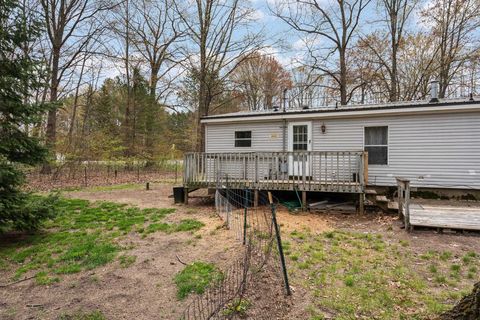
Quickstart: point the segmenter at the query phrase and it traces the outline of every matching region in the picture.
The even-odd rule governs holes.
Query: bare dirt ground
[[[101,310],[107,319],[178,319],[185,307],[192,301],[193,295],[181,302],[177,299],[173,276],[185,267],[176,259],[177,254],[186,264],[198,260],[212,262],[223,269],[241,254],[241,245],[235,240],[232,232],[220,227],[224,224],[215,214],[214,203],[193,197],[188,206],[173,204],[171,185],[152,184],[152,190],[80,191],[65,193],[65,196],[95,201],[100,200],[126,203],[144,208],[157,207],[178,209],[165,220],[175,221],[187,218],[199,219],[206,225],[197,232],[201,237],[188,233],[154,233],[143,239],[136,234],[128,235],[123,244],[130,244],[132,248],[127,254],[137,256],[136,262],[128,268],[120,268],[117,261],[92,271],[65,276],[61,282],[46,286],[37,285],[32,281],[22,282],[6,288],[0,288],[0,319],[56,319],[62,314],[78,310]],[[278,218],[284,239],[288,239],[291,231],[307,229],[314,233],[320,233],[334,229],[380,233],[389,241],[408,241],[409,249],[420,255],[430,250],[447,250],[458,256],[472,250],[478,251],[480,247],[480,233],[439,234],[434,230],[422,230],[409,233],[400,228],[400,223],[395,217],[371,214],[360,216],[355,214],[347,215],[339,213],[302,213],[292,214],[284,209],[279,209]],[[283,297],[284,291],[278,279],[270,280],[268,273],[248,291],[253,304],[258,302],[260,310],[272,307],[272,316],[268,319],[308,319],[307,306],[313,297],[294,280],[293,297]],[[268,304],[268,300],[280,297],[286,307]],[[1,283],[7,282],[11,275],[0,270]]]
[[[464,232],[444,233],[432,228],[417,229],[411,233],[406,232],[402,227],[401,223],[396,216],[377,214],[360,215],[356,214],[346,214],[338,212],[321,213],[298,213],[292,214],[285,210],[281,210],[279,214],[279,220],[282,224],[283,239],[291,241],[290,232],[306,230],[314,234],[319,234],[325,231],[336,230],[341,230],[354,232],[380,234],[387,243],[405,243],[405,250],[409,250],[418,257],[430,251],[451,252],[454,260],[461,261],[461,257],[468,252],[480,252],[480,232]],[[291,307],[286,315],[282,319],[310,319],[311,316],[308,311],[309,304],[317,298],[313,297],[311,292],[305,289],[302,284],[304,280],[292,276],[291,283],[295,291],[292,297]],[[447,203],[443,201],[442,205],[447,204],[455,206],[463,205],[451,201]],[[327,316],[328,312],[325,312],[325,319],[335,319],[334,315]],[[426,200],[421,203],[431,204],[436,200]],[[472,284],[480,280],[480,279],[471,279]],[[287,258],[287,266],[293,262]],[[478,206],[477,202],[471,205]]]
[[[290,214],[284,209],[279,215],[279,221],[284,224],[282,231],[286,234],[285,238],[288,238],[288,234],[292,231],[306,229],[314,233],[319,233],[331,230],[342,230],[367,233],[372,233],[381,234],[386,241],[394,243],[398,243],[401,241],[408,244],[409,249],[418,255],[424,254],[430,250],[441,251],[449,251],[455,256],[460,257],[470,251],[474,251],[478,252],[480,248],[480,232],[472,231],[460,231],[444,233],[440,230],[429,228],[417,228],[411,233],[406,232],[402,227],[402,222],[394,215],[372,214],[361,215],[353,214],[331,213],[306,213]],[[433,203],[430,201],[424,201],[423,203]],[[460,205],[454,203],[450,202],[451,205]]]
[[[227,266],[240,252],[240,246],[229,231],[220,227],[224,224],[214,213],[211,206],[194,200],[190,206],[174,205],[172,199],[167,197],[173,192],[171,186],[157,186],[152,190],[122,190],[106,192],[75,192],[64,194],[69,197],[91,200],[104,200],[132,204],[143,208],[156,207],[178,209],[165,220],[173,221],[192,217],[203,222],[205,226],[194,234],[188,233],[176,233],[168,234],[156,232],[143,239],[135,234],[129,235],[121,244],[132,246],[127,254],[136,256],[136,262],[128,268],[120,268],[118,261],[90,271],[65,276],[61,282],[46,286],[37,285],[32,281],[27,281],[5,288],[0,288],[0,319],[57,319],[60,315],[78,310],[90,311],[99,310],[109,319],[178,319],[186,306],[191,302],[193,295],[180,302],[176,296],[176,288],[173,282],[174,275],[185,267],[176,259],[177,254],[186,264],[198,260],[212,262],[221,268]],[[1,283],[7,282],[12,276],[0,270]]]

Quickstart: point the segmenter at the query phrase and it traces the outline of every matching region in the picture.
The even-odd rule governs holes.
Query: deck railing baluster
[[[306,190],[306,171],[307,169],[306,164],[307,166],[306,159],[306,154],[304,153],[302,153],[302,176],[303,190]]]
[[[195,152],[184,154],[183,182],[186,187],[215,187],[218,181],[223,186],[228,175],[229,187],[240,188],[249,187],[247,188],[266,190],[293,190],[297,188],[302,191],[351,192],[362,192],[366,179],[365,159],[363,151],[302,151],[298,152],[285,151],[281,152],[215,153],[205,153]]]
[[[336,180],[337,186],[339,186],[340,178],[339,157],[339,153],[337,153],[336,156],[337,165],[336,174]]]

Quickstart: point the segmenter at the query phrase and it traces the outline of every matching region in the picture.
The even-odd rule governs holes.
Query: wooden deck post
[[[365,195],[363,192],[359,194],[359,214],[363,215],[365,213],[364,209]]]
[[[368,152],[365,152],[364,155],[363,163],[364,167],[363,171],[364,177],[364,185],[367,186],[368,184]]]
[[[307,209],[307,193],[306,191],[302,191],[302,211],[306,211]]]
[[[259,191],[260,190],[256,189],[254,191],[254,207],[256,208],[258,207],[259,195]]]
[[[188,192],[188,188],[184,188],[184,204],[187,205],[188,205],[188,196],[189,196]]]

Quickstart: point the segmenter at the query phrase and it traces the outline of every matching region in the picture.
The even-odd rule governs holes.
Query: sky
[[[275,43],[279,41],[283,41],[283,46],[274,45],[270,48],[266,49],[265,53],[271,54],[288,69],[298,64],[298,60],[301,59],[304,44],[303,35],[295,31],[279,18],[275,17],[271,11],[274,10],[276,0],[251,0],[252,5],[256,11],[254,15],[258,17],[258,23],[263,25],[267,33],[267,37],[271,43]],[[369,33],[377,29],[384,29],[385,27],[378,23],[380,13],[377,4],[378,0],[372,0],[363,13],[361,23],[358,29],[363,33]],[[430,4],[432,0],[420,0],[417,6],[417,10],[411,15],[407,28],[414,28],[418,30],[426,28],[418,12]],[[327,6],[332,3],[332,0],[318,0],[319,4]],[[295,3],[297,0],[289,0],[290,3]]]
[[[257,20],[253,23],[254,29],[262,30],[265,40],[265,46],[261,51],[265,54],[273,56],[283,65],[286,70],[291,70],[296,66],[300,65],[305,51],[304,39],[305,35],[295,31],[278,17],[275,17],[272,11],[275,9],[275,2],[280,0],[250,0],[250,3],[254,10],[253,17]],[[363,19],[359,28],[364,33],[368,33],[379,27],[380,23],[373,21],[379,17],[377,6],[377,0],[372,0],[363,14]],[[110,66],[106,68],[103,75],[104,79],[114,77],[124,73],[123,67],[123,63],[110,63]],[[417,16],[413,16],[410,25],[416,28],[422,27]],[[318,0],[322,5],[327,6],[333,3],[333,0]],[[181,73],[180,68],[176,68],[171,72]],[[326,41],[324,38],[317,41],[322,47],[322,41]],[[284,0],[295,4],[297,0]],[[423,5],[431,0],[424,0]],[[240,30],[239,34],[243,33]]]

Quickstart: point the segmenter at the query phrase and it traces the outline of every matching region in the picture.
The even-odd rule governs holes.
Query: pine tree
[[[50,216],[52,212],[51,199],[34,197],[21,191],[20,187],[24,181],[24,175],[20,169],[21,165],[33,165],[43,161],[48,153],[35,138],[30,137],[27,133],[28,126],[37,122],[42,114],[49,110],[49,106],[39,104],[29,103],[30,93],[44,85],[39,81],[42,67],[40,62],[25,54],[24,47],[39,36],[41,25],[36,21],[25,16],[25,11],[18,0],[0,0],[0,231],[8,229],[29,230],[37,228],[42,220]]]

